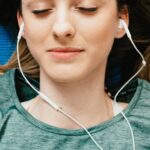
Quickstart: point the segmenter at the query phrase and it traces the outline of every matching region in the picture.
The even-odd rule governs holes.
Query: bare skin
[[[76,118],[87,127],[89,127],[103,122],[113,117],[112,101],[105,92],[105,87],[104,83],[105,79],[105,71],[107,63],[107,59],[112,47],[115,38],[121,38],[125,34],[123,29],[118,29],[118,22],[119,18],[123,18],[128,23],[128,13],[119,13],[117,7],[116,0],[108,1],[110,0],[103,0],[99,1],[95,0],[76,1],[72,0],[37,0],[36,2],[32,0],[23,0],[22,9],[22,15],[18,14],[18,21],[20,25],[23,20],[25,24],[24,37],[33,56],[40,66],[40,91],[45,94],[53,100],[68,113]],[[79,128],[78,126],[63,115],[59,113],[52,108],[39,97],[37,97],[32,102],[28,110],[33,116],[42,121],[55,126],[70,129],[75,129]],[[84,50],[79,55],[68,59],[56,59],[50,55],[49,50],[56,47],[63,48],[70,47]],[[91,7],[93,11],[84,10]],[[46,12],[34,13],[38,11],[44,10]],[[121,104],[125,108],[128,104]]]

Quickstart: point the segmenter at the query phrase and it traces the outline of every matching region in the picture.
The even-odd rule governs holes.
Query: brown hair
[[[39,66],[34,59],[31,54],[28,48],[25,40],[23,39],[22,38],[19,45],[20,59],[21,65],[24,72],[29,75],[32,76],[37,77],[39,74]],[[0,73],[4,73],[5,71],[9,69],[18,68],[17,54],[16,51],[14,53],[8,62],[8,63],[2,66],[0,66]],[[16,5],[13,10],[14,11],[13,15],[15,12],[16,14],[18,9],[21,13],[21,0],[16,0]],[[118,6],[119,10],[124,4],[125,6],[125,0],[118,0]],[[15,25],[17,22],[18,21],[15,21]],[[15,17],[11,18],[11,19],[15,19],[13,18]]]
[[[34,77],[38,77],[39,75],[39,66],[34,59],[31,54],[28,48],[25,40],[23,39],[22,38],[19,45],[20,57],[21,65],[23,69],[24,72],[29,75]],[[122,47],[126,47],[123,49],[130,49],[131,51],[131,47],[129,44],[125,45],[123,44],[125,43],[129,43],[126,37],[125,37],[121,40],[115,40],[115,42],[111,52],[110,56],[108,60],[108,66],[107,64],[108,69],[106,70],[112,70],[110,69],[111,67],[109,68],[109,64],[115,64],[119,62],[122,62],[122,56],[126,57],[125,53],[128,53],[128,51],[126,51],[122,50]],[[18,68],[17,58],[16,55],[16,50],[14,53],[8,62],[8,63],[2,66],[0,66],[0,73],[4,73],[6,70],[14,68]],[[135,2],[135,0],[133,0],[131,3],[131,0],[127,1],[129,0],[117,0],[118,4],[118,9],[119,11],[124,8],[125,5],[128,5],[130,10],[130,8]],[[15,0],[16,2],[16,5],[13,10],[14,12],[10,16],[13,14],[16,16],[17,9],[21,11],[21,0]],[[144,37],[136,38],[139,36],[135,36],[135,38],[138,42],[141,41],[137,39],[144,39],[142,38]],[[107,75],[108,74],[110,74],[109,71],[107,72],[109,73],[106,72],[106,77]],[[132,30],[135,31],[134,29],[135,28],[131,26]],[[144,40],[144,41],[141,42],[142,44],[146,41]],[[10,0],[11,1],[13,1],[13,5],[14,4],[14,0]],[[18,22],[17,21],[13,21],[15,22],[14,24]],[[116,59],[118,62],[115,63]],[[17,24],[16,25],[17,29],[18,28]],[[11,19],[14,20],[14,19],[15,18]],[[131,15],[133,16],[132,13]],[[131,23],[132,25],[132,20]],[[145,36],[144,38],[145,40]]]
[[[39,75],[39,67],[35,60],[32,56],[27,46],[26,41],[22,38],[19,45],[19,56],[21,65],[24,72],[29,75],[33,77],[38,77]],[[16,51],[15,51],[10,59],[7,64],[6,64],[2,66],[0,66],[0,74],[4,73],[7,70],[15,68],[18,68],[17,53]]]

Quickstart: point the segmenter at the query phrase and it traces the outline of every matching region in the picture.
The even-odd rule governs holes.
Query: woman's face
[[[25,24],[24,37],[31,52],[33,56],[40,66],[40,72],[46,74],[51,79],[60,82],[64,82],[75,81],[83,79],[91,75],[98,74],[100,75],[105,73],[105,69],[107,61],[107,58],[113,45],[114,39],[123,36],[118,33],[118,16],[116,0],[35,0],[22,0],[22,16],[18,16],[20,24],[23,20]]]

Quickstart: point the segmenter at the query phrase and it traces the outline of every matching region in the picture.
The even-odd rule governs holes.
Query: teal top
[[[24,108],[21,104],[20,100],[17,93],[21,89],[17,89],[16,82],[15,74],[16,70],[8,70],[5,74],[0,76],[0,150],[99,150],[83,129],[69,130],[71,129],[64,129],[49,125],[35,118],[28,112]],[[136,150],[150,150],[150,84],[144,80],[138,79],[138,84],[134,95],[130,101],[128,107],[123,110],[124,113],[128,119],[132,127],[134,134]],[[95,139],[104,150],[132,150],[132,140],[130,130],[125,120],[121,114],[119,114],[107,121],[89,128],[88,129],[89,131]],[[31,89],[23,92],[30,93]]]

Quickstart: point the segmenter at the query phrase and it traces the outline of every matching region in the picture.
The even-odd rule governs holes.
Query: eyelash
[[[53,10],[51,9],[44,9],[40,10],[33,10],[32,13],[37,14],[35,15],[42,14],[46,13]]]
[[[89,12],[93,12],[97,11],[97,7],[86,8],[84,7],[77,7],[77,9],[79,9],[81,11]]]
[[[86,8],[84,7],[78,7],[76,9],[80,10],[78,11],[88,12],[86,13],[90,12],[93,13],[91,12],[96,12],[97,11],[97,7]],[[34,10],[31,12],[37,15],[40,14],[38,15],[46,13],[50,11],[52,11],[52,9],[45,9],[41,10]]]

